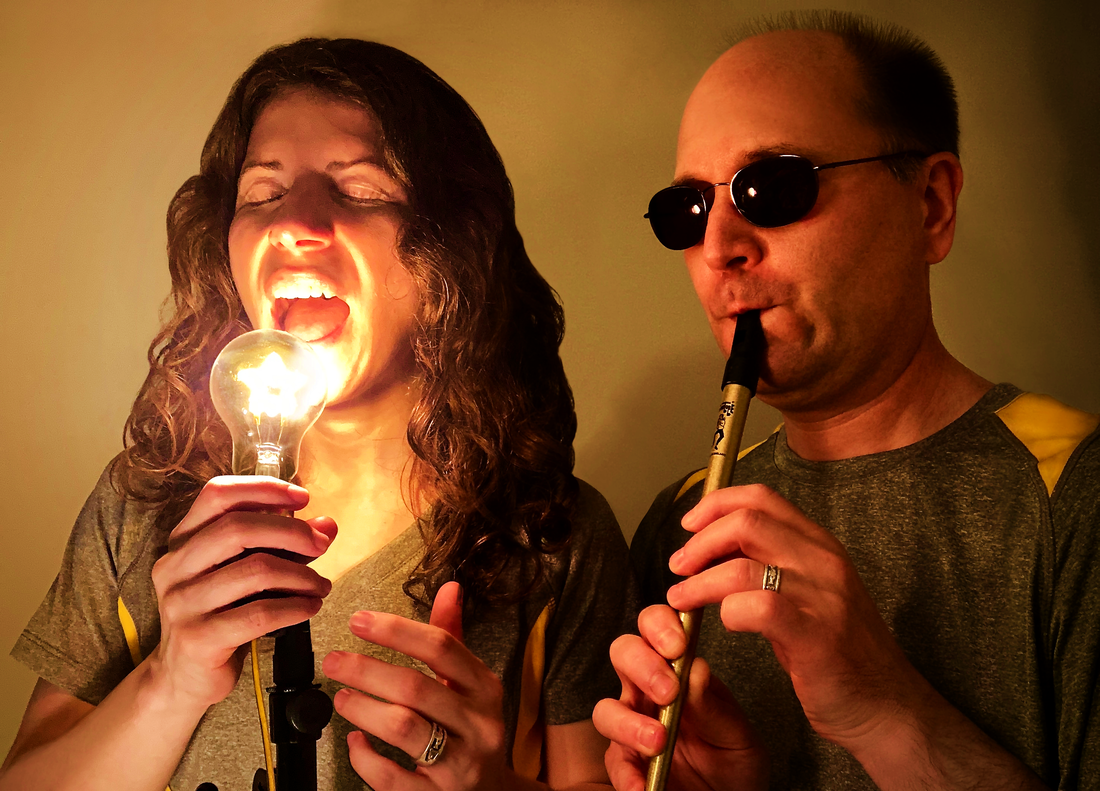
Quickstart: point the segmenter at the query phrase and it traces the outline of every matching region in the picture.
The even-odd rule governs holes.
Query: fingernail
[[[670,571],[671,570],[675,571],[681,564],[685,555],[685,551],[681,548],[671,555],[669,562]]]
[[[671,658],[679,655],[682,650],[682,644],[681,635],[674,630],[669,629],[661,632],[656,636],[657,643],[661,653],[667,658]]]
[[[667,599],[670,605],[676,606],[672,604],[674,598],[679,598],[684,583],[678,583],[669,588],[667,595]]]
[[[368,630],[374,622],[374,613],[367,611],[360,611],[353,614],[350,620],[350,626],[354,629]]]
[[[343,661],[343,652],[337,651],[330,651],[325,657],[322,662],[322,669],[326,675],[330,675],[334,672],[338,670]]]
[[[661,674],[653,680],[653,690],[658,699],[658,703],[671,701],[678,690],[678,684],[672,679],[665,675]]]
[[[342,706],[347,699],[351,696],[351,692],[347,688],[342,688],[336,692],[333,698],[334,706],[338,708]]]
[[[643,727],[641,737],[643,744],[651,748],[655,751],[660,747],[661,732],[659,727],[655,724],[650,724]]]
[[[682,517],[681,524],[683,528],[690,528],[696,521],[698,519],[695,508],[689,511]]]

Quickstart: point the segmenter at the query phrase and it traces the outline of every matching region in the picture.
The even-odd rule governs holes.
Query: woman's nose
[[[334,235],[332,202],[328,193],[317,185],[295,183],[286,196],[272,220],[268,233],[270,244],[275,248],[298,254],[325,249],[332,244]]]

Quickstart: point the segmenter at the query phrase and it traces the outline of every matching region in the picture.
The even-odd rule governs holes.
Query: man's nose
[[[747,221],[734,206],[727,186],[716,187],[708,215],[706,231],[702,243],[703,258],[708,267],[717,270],[723,270],[732,267],[750,265],[759,261],[763,256],[758,228]]]
[[[334,210],[333,199],[326,188],[310,179],[298,179],[290,189],[272,219],[268,233],[270,243],[275,248],[296,254],[301,254],[325,249],[332,244],[334,236],[333,214]]]

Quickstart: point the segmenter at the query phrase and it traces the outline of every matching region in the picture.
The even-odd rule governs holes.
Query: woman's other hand
[[[464,645],[461,622],[462,592],[458,582],[449,582],[439,589],[428,625],[387,613],[359,612],[350,619],[351,630],[357,637],[401,652],[423,662],[437,675],[435,679],[415,669],[395,666],[370,656],[334,651],[325,658],[322,671],[330,678],[350,687],[339,691],[334,700],[337,711],[351,723],[415,757],[421,756],[433,733],[433,721],[447,730],[447,742],[436,763],[409,772],[375,752],[362,732],[354,731],[348,737],[350,760],[357,773],[372,787],[457,791],[497,791],[505,787],[505,742],[502,710],[503,690],[499,678]]]

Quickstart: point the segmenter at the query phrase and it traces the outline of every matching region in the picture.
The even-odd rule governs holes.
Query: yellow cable
[[[263,701],[263,694],[261,685],[258,652],[258,640],[254,638],[251,642],[252,670],[258,711],[259,716],[269,791],[275,791],[275,779],[271,743],[266,713]]]

